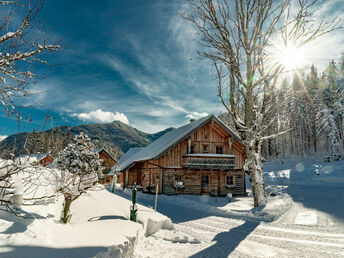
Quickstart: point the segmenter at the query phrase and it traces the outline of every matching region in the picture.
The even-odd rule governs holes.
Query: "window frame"
[[[184,187],[184,179],[182,175],[174,175],[174,181],[175,187],[182,188]]]
[[[231,175],[227,175],[229,176],[226,176],[226,187],[235,187],[235,176]],[[228,179],[230,178],[234,179],[231,181],[234,183],[231,184],[227,184],[230,183],[231,180]]]

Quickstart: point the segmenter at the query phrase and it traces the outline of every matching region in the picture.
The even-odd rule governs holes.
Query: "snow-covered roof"
[[[91,151],[95,153],[100,153],[101,151],[105,151],[115,162],[116,160],[106,149],[102,148],[96,148]]]
[[[104,149],[102,148],[96,148],[92,150],[92,152],[97,153],[98,153]]]
[[[241,142],[240,137],[234,133],[231,129],[215,116],[213,115],[209,115],[202,118],[178,128],[175,129],[163,135],[149,145],[144,148],[137,150],[137,147],[135,150],[131,149],[120,159],[116,165],[116,171],[122,171],[126,169],[136,162],[146,160],[157,158],[163,155],[167,151],[175,145],[186,138],[197,129],[203,126],[209,122],[213,120],[218,124],[238,141]]]
[[[35,159],[40,160],[48,156],[51,156],[51,154],[47,153],[35,153],[33,154],[28,154],[20,155],[19,158],[22,159]]]
[[[132,156],[144,148],[130,148],[121,158],[118,162],[118,163],[114,165],[111,169],[111,171],[107,174],[110,175],[114,175],[115,171],[117,171],[117,168],[120,161],[122,163]]]

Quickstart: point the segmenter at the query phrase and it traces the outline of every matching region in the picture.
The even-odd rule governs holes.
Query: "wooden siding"
[[[102,150],[97,154],[99,155],[99,159],[102,159],[103,161],[103,165],[106,169],[111,170],[111,169],[115,164],[116,162],[106,151]]]
[[[187,154],[189,138],[190,138],[192,147],[194,145],[194,153],[203,153],[203,146],[206,145],[208,146],[208,153],[216,153],[216,147],[223,147],[223,154],[231,154],[235,155],[235,169],[242,169],[246,158],[243,146],[239,142],[235,140],[232,145],[232,150],[229,150],[230,144],[233,140],[231,136],[221,127],[215,123],[210,122],[195,132],[188,138],[183,141],[175,146],[161,157],[156,160],[152,160],[150,161],[158,166],[166,168],[177,167],[182,167],[183,156]]]
[[[243,171],[244,162],[246,158],[243,146],[238,141],[233,139],[225,130],[214,121],[207,124],[190,135],[190,136],[174,146],[160,157],[150,160],[137,163],[129,169],[128,184],[127,186],[131,186],[135,183],[141,184],[144,190],[148,190],[155,191],[156,186],[159,184],[159,193],[172,194],[213,194],[224,195],[230,192],[236,195],[244,195],[246,190],[245,187],[245,174]],[[207,170],[201,169],[191,169],[185,166],[185,156],[188,152],[189,148],[189,141],[193,147],[194,153],[202,153],[202,155],[212,154],[216,153],[216,147],[222,147],[224,154],[231,154],[235,156],[235,166],[230,168],[222,169],[211,169]],[[209,175],[209,187],[201,189],[201,179],[202,175]],[[235,180],[235,187],[226,187],[226,176],[234,176]],[[182,176],[184,188],[175,187],[175,176]],[[126,180],[126,173],[121,174],[122,186],[125,186]],[[208,153],[203,153],[203,145],[207,145]]]
[[[46,156],[40,160],[39,161],[40,164],[45,167],[54,162],[54,159],[49,155]]]

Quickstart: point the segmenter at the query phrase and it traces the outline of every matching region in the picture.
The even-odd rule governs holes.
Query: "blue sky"
[[[40,68],[39,73],[49,76],[39,81],[33,89],[34,95],[27,101],[35,107],[22,110],[24,117],[29,115],[33,118],[31,127],[39,128],[47,112],[55,118],[48,121],[46,128],[62,125],[75,125],[87,123],[110,122],[116,118],[144,132],[156,132],[171,126],[177,127],[187,122],[190,116],[198,117],[210,113],[218,114],[224,110],[217,96],[213,70],[209,62],[199,57],[196,53],[198,46],[194,40],[195,32],[191,25],[181,18],[179,13],[185,9],[184,1],[158,0],[106,0],[100,1],[78,0],[47,0],[39,17],[46,25],[52,39],[60,39],[64,42],[62,51],[48,57],[48,62],[55,66]],[[320,42],[327,53],[320,52],[312,61],[322,66],[331,58],[337,58],[342,50],[343,40],[333,35],[326,41],[333,46],[329,51],[328,45]],[[343,5],[340,0],[324,2],[322,10],[332,15],[343,14]],[[13,119],[8,119],[4,128],[0,131],[0,135],[6,135],[16,132],[18,123]],[[6,118],[4,114],[0,113],[1,124]],[[25,127],[23,122],[21,130]]]

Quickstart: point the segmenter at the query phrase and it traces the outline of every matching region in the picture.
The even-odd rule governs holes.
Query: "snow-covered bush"
[[[56,191],[54,183],[55,175],[56,171],[37,165],[32,164],[29,160],[25,159],[5,160],[0,159],[0,209],[14,213],[19,214],[21,205],[33,205],[44,202],[45,203],[55,196]]]
[[[65,199],[64,206],[61,216],[61,220],[66,224],[70,218],[69,210],[71,203],[79,197],[83,193],[97,183],[100,174],[102,169],[101,162],[98,156],[98,153],[93,153],[94,146],[88,136],[83,133],[79,135],[74,136],[73,141],[61,152],[60,152],[58,157],[55,161],[55,167],[59,169],[60,171],[59,177],[57,181],[58,186],[57,187],[58,191],[63,193]]]

